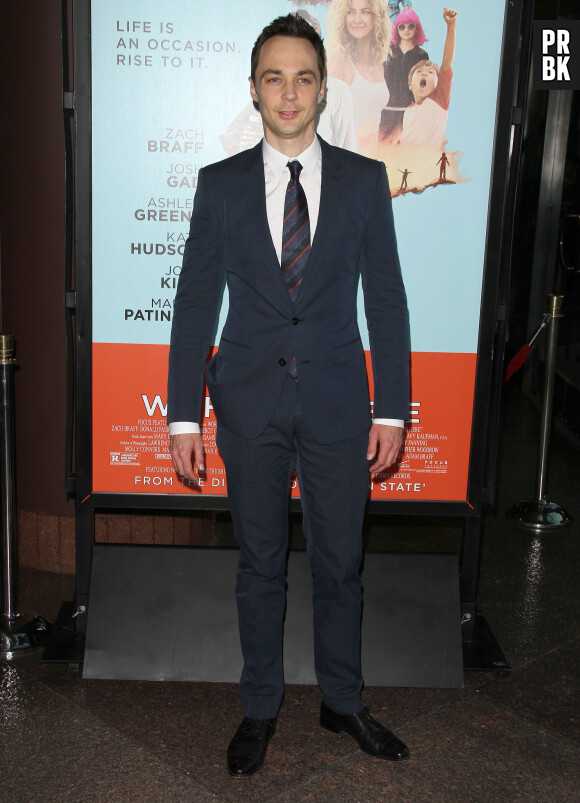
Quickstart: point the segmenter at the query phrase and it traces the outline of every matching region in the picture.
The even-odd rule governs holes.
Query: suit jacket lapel
[[[328,278],[320,274],[325,265],[324,254],[326,249],[325,234],[332,230],[340,204],[340,171],[334,149],[319,137],[322,150],[321,189],[319,212],[316,231],[312,244],[301,287],[295,302],[291,301],[281,270],[268,225],[264,187],[264,169],[261,142],[247,153],[248,157],[245,163],[244,192],[244,204],[250,209],[255,210],[256,256],[262,263],[277,289],[279,298],[289,311],[296,310],[309,291],[314,280],[325,282]]]
[[[253,210],[252,218],[255,222],[255,235],[256,251],[255,258],[261,262],[272,279],[285,306],[291,309],[293,305],[281,272],[280,266],[272,239],[267,217],[264,178],[264,167],[262,151],[262,141],[248,152],[248,158],[245,164],[244,193],[244,203],[248,209]]]
[[[320,270],[323,264],[323,257],[325,250],[325,234],[332,230],[340,203],[340,192],[339,187],[340,173],[335,154],[334,149],[319,137],[322,150],[321,183],[321,190],[319,211],[315,235],[312,242],[309,258],[304,271],[304,277],[295,303],[295,307],[303,300],[310,288],[314,278],[325,280],[320,274]]]

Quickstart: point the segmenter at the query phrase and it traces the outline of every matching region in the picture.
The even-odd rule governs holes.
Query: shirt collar
[[[272,173],[274,175],[281,176],[289,161],[298,160],[307,174],[312,175],[321,157],[321,148],[318,136],[315,135],[314,139],[310,146],[297,156],[291,158],[281,153],[270,145],[264,137],[262,144],[262,150],[264,163]]]

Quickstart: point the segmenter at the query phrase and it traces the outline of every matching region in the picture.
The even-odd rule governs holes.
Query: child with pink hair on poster
[[[395,132],[402,128],[404,111],[415,101],[409,86],[408,80],[409,72],[419,61],[428,60],[428,53],[420,47],[426,39],[419,17],[414,11],[405,9],[395,19],[391,33],[391,41],[387,59],[384,64],[384,76],[389,92],[389,100],[381,115],[378,138],[380,142],[386,140]]]

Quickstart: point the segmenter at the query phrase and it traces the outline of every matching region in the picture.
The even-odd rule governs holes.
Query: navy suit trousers
[[[299,383],[288,376],[279,402],[266,430],[258,438],[246,439],[231,432],[218,423],[217,441],[226,469],[229,497],[236,538],[240,548],[236,592],[241,645],[244,662],[240,683],[240,695],[245,715],[254,718],[272,718],[277,715],[284,691],[283,658],[283,624],[286,601],[286,565],[288,534],[289,478],[297,467],[308,556],[313,575],[313,603],[315,670],[325,703],[337,713],[351,714],[361,710],[362,679],[360,661],[362,527],[369,482],[367,457],[368,433],[335,443],[322,445],[314,439],[301,408]]]

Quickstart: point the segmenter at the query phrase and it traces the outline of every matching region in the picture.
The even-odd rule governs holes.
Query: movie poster
[[[93,493],[227,495],[225,472],[215,444],[215,421],[210,398],[206,396],[201,423],[207,458],[207,475],[194,486],[174,474],[165,420],[168,347],[174,298],[200,168],[257,144],[262,136],[261,119],[249,96],[250,51],[259,31],[276,16],[295,10],[322,31],[328,55],[327,94],[319,110],[318,133],[330,143],[382,160],[387,166],[401,262],[411,316],[412,388],[404,454],[397,468],[368,485],[371,499],[465,501],[466,495],[493,146],[505,0],[455,0],[452,9],[431,0],[255,0],[202,3],[191,0],[94,0],[91,9],[93,401]],[[359,321],[373,393],[362,294],[359,290]],[[216,344],[228,310],[225,294],[216,331]],[[300,495],[295,482],[290,493]]]

